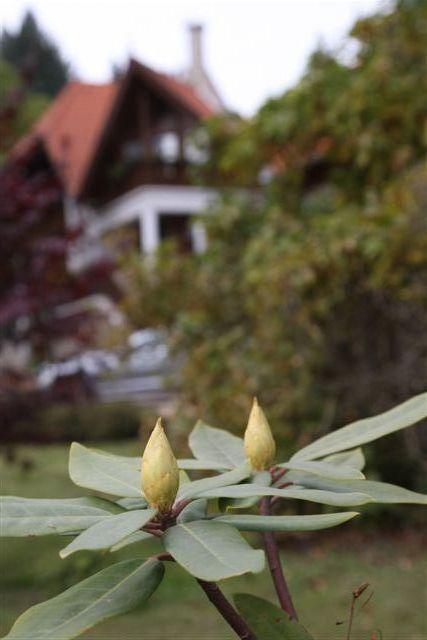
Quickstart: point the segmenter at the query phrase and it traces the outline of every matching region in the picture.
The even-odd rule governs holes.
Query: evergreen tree
[[[0,39],[0,55],[19,70],[26,69],[31,73],[31,90],[54,97],[66,83],[69,76],[69,65],[64,60],[56,44],[41,31],[32,12],[28,10],[19,29],[15,34],[5,29]]]
[[[0,57],[0,166],[10,150],[19,139],[28,132],[34,122],[38,119],[49,103],[49,99],[45,94],[29,91],[25,74],[21,74],[9,63]]]

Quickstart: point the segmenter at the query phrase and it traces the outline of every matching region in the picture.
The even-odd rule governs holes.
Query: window
[[[179,137],[177,133],[173,131],[168,131],[156,135],[154,141],[155,155],[165,162],[170,163],[174,163],[179,159],[180,151],[180,146]]]

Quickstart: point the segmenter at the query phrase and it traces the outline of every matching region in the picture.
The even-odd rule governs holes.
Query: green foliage
[[[135,437],[140,427],[141,419],[141,411],[136,404],[128,402],[120,402],[104,403],[97,401],[90,401],[78,404],[62,403],[55,403],[37,410],[30,415],[26,415],[17,420],[11,433],[5,435],[8,440],[26,442],[30,441],[67,442],[74,439],[91,441],[97,440]],[[152,412],[148,410],[143,413],[148,420],[152,418]]]
[[[99,450],[87,448],[75,442],[71,445],[69,463],[69,472],[71,480],[77,485],[112,495],[130,498],[137,498],[141,497],[140,484],[140,461],[136,458],[130,458],[123,456],[115,456]]]
[[[234,601],[237,608],[248,621],[251,627],[256,634],[259,640],[313,640],[312,638],[303,627],[294,621],[290,621],[285,613],[275,605],[263,599],[253,595],[240,593],[234,595]]]
[[[366,508],[365,515],[335,530],[303,533],[278,533],[285,570],[301,620],[317,639],[343,640],[343,627],[334,625],[336,621],[346,619],[352,588],[368,579],[375,590],[374,598],[355,618],[354,635],[367,640],[373,630],[380,626],[384,637],[392,637],[400,626],[410,638],[424,635],[425,619],[423,607],[417,606],[424,588],[427,553],[422,538],[424,509],[401,507],[405,514],[405,527],[384,526],[384,516],[392,511],[389,506],[381,507],[382,517],[376,516],[380,529],[373,528],[370,514],[378,511],[378,506]],[[82,552],[74,554],[64,561],[59,559],[58,552],[68,541],[62,536],[50,535],[33,538],[2,538],[0,564],[2,603],[0,626],[0,637],[6,634],[20,614],[34,604],[48,599],[112,563],[139,556],[147,556],[158,552],[159,541],[141,531],[147,542],[125,546],[113,553]],[[139,609],[96,626],[79,637],[99,640],[140,637],[143,629],[147,635],[159,634],[166,637],[187,637],[190,633],[196,638],[203,637],[207,627],[213,636],[226,640],[232,640],[234,633],[202,594],[195,580],[174,563],[168,563],[165,581],[141,613]],[[32,459],[33,469],[24,473],[17,465],[3,462],[1,472],[3,493],[33,497],[72,497],[82,495],[84,491],[70,482],[67,471],[68,447],[64,444],[36,446],[15,445],[17,459]],[[249,592],[275,602],[268,571],[245,575],[222,582],[224,593],[228,596],[235,593]],[[140,443],[136,441],[101,443],[97,445],[117,454],[133,456],[140,452]],[[250,534],[253,539],[259,534]]]
[[[241,439],[220,429],[212,428],[199,420],[189,436],[189,446],[194,456],[199,459],[213,461],[220,466],[220,468],[230,469],[239,464],[243,464],[246,459]]]
[[[5,496],[1,501],[2,536],[43,536],[49,533],[72,536],[73,540],[60,551],[61,559],[81,550],[114,551],[130,544],[158,538],[165,552],[143,560],[137,558],[112,565],[46,602],[31,608],[18,619],[5,639],[22,637],[31,632],[31,637],[71,639],[105,619],[132,609],[151,596],[162,580],[164,571],[162,561],[174,560],[199,582],[211,601],[241,638],[265,640],[278,630],[290,638],[304,638],[304,629],[284,615],[272,616],[272,604],[258,602],[248,611],[248,596],[237,596],[237,607],[245,613],[246,621],[239,617],[213,582],[246,573],[259,573],[265,566],[264,552],[252,548],[239,531],[312,531],[333,527],[351,520],[357,512],[330,513],[302,516],[272,515],[263,506],[267,496],[282,500],[300,499],[316,503],[338,506],[376,502],[395,502],[427,504],[427,497],[404,489],[363,479],[348,480],[363,463],[363,454],[355,449],[348,452],[348,446],[372,441],[398,429],[404,429],[427,417],[427,392],[381,415],[365,420],[362,429],[359,422],[346,426],[295,453],[295,461],[332,454],[308,467],[310,461],[292,464],[292,460],[279,463],[262,473],[251,470],[248,460],[242,465],[243,440],[227,432],[198,423],[189,438],[194,457],[211,471],[213,459],[220,468],[227,464],[228,470],[195,481],[182,473],[176,501],[166,513],[147,508],[140,485],[141,467],[151,454],[147,447],[143,458],[119,456],[73,444],[70,451],[69,474],[75,484],[121,500],[94,497],[71,499],[33,499]],[[260,514],[223,515],[217,497],[256,498],[246,507],[251,509],[261,497]],[[288,615],[289,609],[280,595],[276,569],[272,563],[272,553],[276,564],[280,562],[274,538],[263,538],[281,607]],[[313,483],[326,483],[326,490],[313,488]],[[170,468],[177,468],[171,452]],[[251,432],[247,429],[245,443]],[[284,473],[287,481],[281,484]]]
[[[127,269],[132,286],[126,308],[136,327],[163,325],[170,329],[171,344],[184,359],[182,374],[183,412],[236,427],[250,394],[259,396],[269,411],[275,433],[284,449],[297,437],[303,445],[309,427],[323,433],[345,421],[363,416],[367,405],[376,413],[424,389],[427,376],[427,256],[426,183],[427,114],[425,60],[427,56],[427,2],[397,2],[393,9],[359,21],[351,32],[356,58],[346,64],[340,55],[320,50],[314,54],[301,81],[281,97],[268,101],[250,121],[218,119],[208,124],[212,154],[201,181],[229,186],[258,186],[258,194],[226,194],[212,215],[205,217],[209,243],[205,255],[185,257],[163,247],[153,264],[135,263]],[[401,435],[382,446],[406,451],[406,457],[381,453],[379,470],[387,480],[398,469],[415,486],[422,469],[422,440]],[[267,184],[259,184],[258,174],[267,167],[274,178]]]
[[[133,510],[114,516],[106,518],[88,528],[75,538],[65,548],[60,551],[60,557],[65,558],[78,551],[85,550],[108,550],[114,546],[139,530],[150,520],[155,516],[155,511],[151,509],[143,509],[141,510]]]
[[[20,617],[4,640],[21,639],[29,636],[34,640],[66,640],[76,637],[89,628],[113,616],[125,613],[149,598],[161,582],[164,572],[164,566],[153,558],[142,564],[137,558],[111,566],[83,581],[53,599],[33,607]]]
[[[423,393],[382,414],[356,422],[323,437],[300,450],[292,458],[296,460],[310,460],[332,454],[364,444],[407,427],[420,420],[425,416],[425,410],[427,399],[427,394]],[[310,470],[310,468],[300,468],[296,470]]]
[[[12,121],[9,122],[9,126],[7,131],[2,131],[3,138],[0,145],[1,151],[7,151],[22,136],[28,131],[48,105],[49,99],[45,94],[34,91],[25,91],[18,105],[14,104],[15,112]],[[23,89],[23,81],[18,71],[0,55],[0,110],[6,110],[9,104],[17,92]]]
[[[116,513],[120,513],[121,509],[116,505],[102,499],[93,497],[62,499],[32,499],[10,496],[2,496],[1,501],[2,527],[2,535],[15,537],[48,535],[68,533],[70,530],[76,532],[84,530]]]
[[[64,61],[57,45],[41,31],[34,16],[31,11],[27,11],[20,27],[16,34],[3,29],[0,41],[0,55],[18,70],[25,71],[31,81],[31,89],[35,92],[54,97],[67,82],[69,74],[69,65]]]
[[[316,531],[333,527],[344,523],[350,520],[358,514],[357,512],[345,512],[341,513],[333,513],[316,515],[296,516],[283,516],[241,515],[221,515],[214,519],[217,521],[227,523],[242,531],[278,531],[282,532],[299,531]]]
[[[211,497],[220,497],[221,493],[224,489],[224,487],[233,486],[234,484],[245,480],[251,476],[251,471],[250,466],[247,462],[246,464],[239,466],[232,470],[215,476],[196,480],[190,483],[184,483],[178,492],[178,497],[182,499],[194,498],[207,495]]]
[[[319,475],[326,478],[339,479],[364,479],[364,474],[353,466],[345,464],[328,464],[328,462],[323,461],[319,463],[315,461],[300,461],[298,459],[286,463],[286,468],[292,471],[298,471],[307,472],[315,475]]]
[[[425,93],[427,88],[425,73],[427,7],[424,0],[407,1],[397,0],[393,9],[357,21],[349,35],[357,52],[349,64],[344,63],[339,54],[323,50],[316,51],[311,57],[301,81],[282,96],[269,100],[249,123],[236,125],[214,122],[210,127],[213,154],[209,168],[227,184],[235,184],[235,174],[241,175],[244,185],[248,183],[248,174],[253,183],[257,182],[259,170],[267,163],[272,163],[279,180],[280,192],[294,208],[302,205],[297,201],[310,188],[321,182],[333,184],[338,196],[362,204],[368,190],[381,190],[386,181],[424,156],[427,142]]]
[[[259,550],[253,550],[237,531],[235,527],[222,523],[202,520],[186,523],[182,523],[170,528],[165,534],[164,539],[165,548],[179,564],[185,568],[190,574],[200,579],[211,581],[217,581],[250,572],[257,573],[264,569],[264,553]]]
[[[254,483],[246,485],[231,485],[202,491],[195,494],[199,497],[215,498],[219,497],[232,498],[245,498],[254,496],[258,497],[269,496],[288,499],[306,500],[312,502],[333,506],[357,506],[371,502],[370,496],[362,492],[348,492],[341,491],[337,493],[329,491],[292,488],[283,489],[272,487],[259,486]]]

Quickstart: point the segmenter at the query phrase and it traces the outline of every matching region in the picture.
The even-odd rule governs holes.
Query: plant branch
[[[141,529],[143,531],[157,537],[162,537],[163,535],[163,530],[159,529],[156,527],[151,527],[148,522],[148,524],[143,526]]]
[[[291,486],[295,484],[292,482],[284,482],[277,485],[277,488],[281,489]]]
[[[174,518],[176,518],[181,512],[191,501],[190,499],[185,499],[178,501],[174,506],[172,512]]]
[[[172,556],[172,555],[167,552],[163,552],[156,555],[150,557],[156,559],[160,561],[168,561],[175,562],[175,560]]]
[[[265,550],[272,578],[281,608],[288,614],[291,619],[298,620],[298,618],[281,565],[278,547],[273,532],[263,532],[262,536],[264,543]],[[270,504],[270,497],[265,497],[261,500],[260,507],[260,511],[262,515],[271,515]]]
[[[270,471],[272,478],[272,480],[273,484],[283,477],[287,472],[289,470],[285,468],[273,467]]]
[[[231,604],[224,595],[216,583],[197,579],[197,581],[210,601],[216,608],[229,625],[236,633],[241,640],[258,640],[245,621],[235,608]]]
[[[204,591],[210,601],[216,608],[232,629],[234,630],[241,640],[258,640],[245,621],[236,609],[231,604],[224,595],[216,583],[212,582],[208,582],[200,579],[196,579],[199,584]],[[161,561],[175,561],[172,555],[167,552],[163,552],[151,557]]]
[[[369,582],[364,582],[360,586],[353,590],[348,623],[348,627],[347,631],[346,640],[350,640],[351,638],[355,608],[356,602],[367,588],[369,587]],[[363,606],[372,598],[373,592],[372,592],[366,601]]]
[[[354,614],[356,598],[353,596],[350,607],[350,612],[349,616],[347,632],[346,636],[346,640],[350,640],[351,638]]]

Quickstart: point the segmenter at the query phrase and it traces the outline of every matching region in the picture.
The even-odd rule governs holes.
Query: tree
[[[27,166],[17,162],[4,168],[0,174],[0,250],[3,257],[0,269],[0,328],[2,337],[16,342],[24,341],[33,347],[34,358],[53,357],[52,348],[57,340],[65,338],[76,341],[76,347],[85,345],[90,341],[94,328],[84,307],[68,314],[60,313],[60,308],[93,293],[112,292],[113,287],[110,281],[111,264],[107,262],[93,264],[85,271],[74,273],[69,270],[67,260],[70,249],[80,234],[80,230],[69,232],[65,227],[62,208],[62,191],[60,183],[42,148],[33,154],[33,166],[38,166],[33,174],[29,174]]]
[[[101,317],[104,321],[106,315],[95,306],[83,302],[92,294],[105,293],[113,297],[117,292],[112,276],[114,265],[110,260],[99,260],[76,273],[69,268],[69,255],[82,233],[81,229],[68,230],[64,222],[62,185],[42,143],[38,142],[26,150],[26,154],[20,157],[12,153],[0,170],[0,250],[2,257],[0,268],[0,412],[10,435],[22,415],[30,411],[34,418],[36,410],[53,398],[36,390],[34,371],[41,359],[56,357],[60,349],[63,355],[77,352],[93,342]],[[22,105],[28,99],[25,84],[7,95],[0,109],[1,152],[6,153],[17,129],[16,122],[22,115]]]
[[[55,96],[68,80],[69,76],[69,65],[64,60],[56,44],[40,29],[32,12],[28,10],[24,17],[20,28],[15,34],[5,29],[0,39],[0,56],[19,70],[25,67],[31,66],[32,72],[31,90],[51,97]]]
[[[0,58],[0,124],[1,128],[0,135],[0,160],[1,162],[14,144],[29,130],[31,126],[40,116],[47,106],[49,101],[46,95],[29,91],[25,70],[18,71],[4,59]]]
[[[208,124],[213,154],[206,168],[219,184],[257,186],[257,196],[224,197],[215,214],[206,218],[209,246],[204,256],[180,257],[161,249],[155,270],[152,263],[130,266],[130,279],[139,286],[139,296],[129,297],[127,306],[137,327],[156,321],[170,328],[172,344],[185,356],[182,378],[184,397],[197,414],[236,425],[249,393],[260,396],[268,407],[274,427],[286,443],[293,432],[306,439],[306,427],[314,425],[319,432],[363,414],[366,405],[378,411],[424,389],[427,376],[427,252],[426,199],[427,167],[425,163],[427,116],[425,62],[427,51],[427,4],[423,0],[399,1],[392,10],[357,22],[351,33],[358,46],[356,58],[348,65],[331,52],[315,52],[301,81],[279,98],[269,100],[249,122],[217,120]],[[394,460],[404,475],[413,473],[423,445],[421,441],[407,444],[407,457]],[[260,185],[259,172],[267,167],[273,179]],[[404,443],[393,441],[390,446],[400,451]]]

